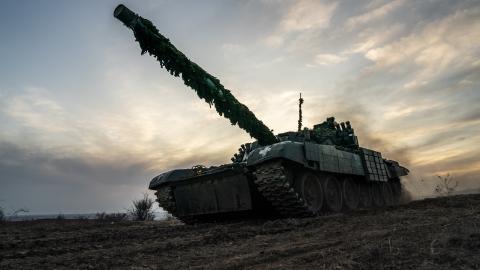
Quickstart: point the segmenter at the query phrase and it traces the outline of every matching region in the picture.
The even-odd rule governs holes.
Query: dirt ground
[[[217,224],[206,224],[187,226],[174,221],[164,222],[124,222],[114,223],[91,220],[63,220],[11,222],[0,225],[0,269],[7,269],[303,269],[480,269],[480,195],[464,195],[455,197],[432,199],[413,202],[407,205],[375,210],[368,210],[303,219],[255,220]]]

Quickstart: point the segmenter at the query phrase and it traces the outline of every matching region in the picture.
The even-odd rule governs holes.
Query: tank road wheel
[[[340,184],[338,180],[335,176],[331,175],[327,176],[324,182],[324,192],[325,202],[327,209],[333,212],[340,212],[342,208],[342,193]]]
[[[394,204],[394,200],[393,193],[391,187],[388,183],[381,183],[381,189],[383,198],[386,206],[390,206]]]
[[[372,183],[371,186],[372,201],[374,206],[379,207],[383,207],[385,204],[384,198],[382,194],[382,188],[380,184],[381,183]]]
[[[372,195],[372,191],[368,183],[363,182],[359,184],[359,201],[360,207],[367,208],[368,208],[372,207],[372,199],[373,201]]]
[[[295,182],[295,188],[299,195],[305,202],[305,203],[308,208],[308,210],[315,214],[319,213],[323,205],[323,191],[321,183],[318,177],[314,174],[310,172],[304,172],[297,179]]]
[[[350,177],[346,177],[342,182],[342,189],[343,205],[345,209],[350,210],[354,210],[358,208],[359,202],[359,187],[357,183]]]

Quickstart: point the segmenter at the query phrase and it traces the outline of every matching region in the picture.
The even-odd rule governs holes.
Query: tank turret
[[[322,123],[315,125],[311,131],[310,137],[318,143],[323,144],[330,144],[342,147],[346,147],[355,149],[359,147],[357,137],[354,133],[354,130],[351,126],[349,121],[338,123],[336,122],[334,117],[329,117]]]

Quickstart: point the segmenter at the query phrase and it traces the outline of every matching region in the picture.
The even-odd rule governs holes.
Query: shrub
[[[437,175],[438,181],[440,182],[436,185],[435,189],[435,193],[438,195],[443,196],[448,196],[452,194],[456,189],[458,186],[458,181],[452,179],[454,178],[449,174],[448,174],[444,176]]]
[[[154,218],[154,214],[153,210],[154,200],[149,197],[148,194],[145,193],[142,199],[135,200],[134,199],[132,208],[128,211],[129,214],[133,220],[142,221],[149,220],[153,220]]]
[[[3,208],[0,207],[0,222],[6,221],[4,220],[6,219],[5,216],[3,209]]]

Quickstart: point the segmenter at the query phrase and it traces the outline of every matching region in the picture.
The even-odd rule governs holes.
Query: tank
[[[351,211],[361,208],[382,207],[399,203],[402,192],[401,178],[410,172],[398,162],[384,158],[380,152],[360,146],[354,131],[349,121],[338,123],[333,116],[310,128],[302,128],[302,97],[299,98],[299,118],[297,131],[284,132],[276,135],[245,106],[241,103],[213,76],[191,61],[166,38],[158,30],[150,21],[139,16],[123,5],[119,5],[114,12],[114,16],[132,30],[143,54],[148,52],[157,59],[161,66],[174,76],[179,77],[202,99],[215,108],[217,112],[248,133],[255,141],[241,146],[231,159],[231,163],[217,166],[208,167],[197,165],[190,168],[171,170],[160,174],[152,179],[148,188],[154,190],[160,206],[174,216],[187,223],[227,219],[235,217],[303,217],[342,211]]]

